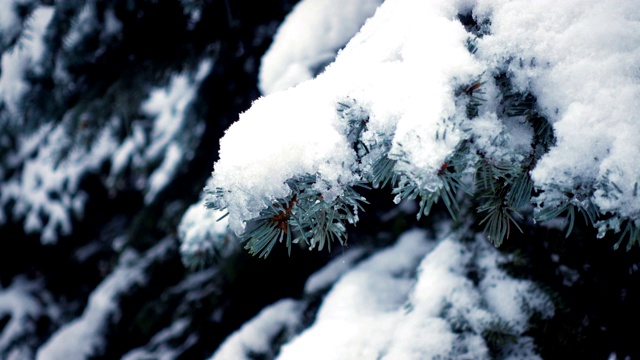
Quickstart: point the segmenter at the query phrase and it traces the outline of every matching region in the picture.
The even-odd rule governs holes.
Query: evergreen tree
[[[639,355],[630,326],[638,321],[638,243],[640,236],[638,82],[640,8],[628,1],[571,2],[368,0],[272,0],[68,1],[0,0],[0,359],[114,358],[133,359],[468,358],[632,358]]]

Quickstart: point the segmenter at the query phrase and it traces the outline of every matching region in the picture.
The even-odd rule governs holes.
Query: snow
[[[153,172],[148,181],[147,189],[148,189],[145,195],[145,202],[150,204],[160,191],[165,188],[170,181],[174,178],[184,157],[183,151],[178,144],[174,142],[167,147],[164,157],[160,166]]]
[[[305,284],[305,288],[304,292],[307,294],[317,293],[323,290],[325,290],[338,280],[341,276],[353,267],[355,263],[363,257],[366,253],[365,249],[361,248],[351,248],[331,261],[320,270],[310,276]]]
[[[28,89],[28,85],[25,81],[24,77],[27,70],[38,71],[39,69],[41,58],[46,46],[44,37],[46,29],[54,13],[54,8],[49,6],[40,6],[34,10],[24,35],[20,40],[20,44],[11,51],[5,52],[0,52],[1,58],[0,87],[0,103],[4,103],[11,113],[18,113],[19,109],[19,102],[22,96]],[[0,27],[4,24],[11,24],[15,19],[10,21],[6,18],[11,16],[3,13],[13,13],[5,10],[8,6],[5,4],[0,3],[3,14],[0,20]],[[15,25],[4,25],[6,26],[17,26]]]
[[[97,170],[118,146],[108,128],[100,133],[92,147],[87,151],[80,146],[72,146],[66,157],[61,160],[55,158],[70,140],[66,134],[65,124],[62,123],[49,131],[50,127],[46,125],[30,139],[23,141],[12,161],[24,163],[21,173],[0,185],[0,207],[14,200],[13,215],[18,218],[25,217],[24,229],[27,233],[40,232],[42,243],[55,242],[60,234],[65,235],[71,233],[71,221],[72,211],[83,208],[85,196],[78,188],[82,175]],[[36,141],[39,145],[35,154],[30,154]],[[46,215],[47,221],[43,221],[42,214]]]
[[[632,195],[634,186],[640,179],[640,163],[636,155],[640,153],[638,112],[640,108],[640,38],[640,7],[633,1],[603,1],[599,2],[567,1],[560,3],[549,1],[480,1],[476,6],[476,14],[490,16],[492,34],[479,40],[477,55],[494,65],[507,59],[524,59],[522,67],[517,60],[508,64],[508,70],[513,73],[518,85],[533,92],[544,115],[552,122],[558,144],[546,154],[531,173],[536,186],[547,191],[573,191],[578,184],[593,184],[595,192],[594,198],[602,213],[610,212],[633,218],[640,216],[640,200]],[[607,195],[614,182],[621,191],[615,198]]]
[[[72,108],[55,124],[46,122],[32,130],[26,129],[17,135],[17,146],[7,154],[6,159],[11,176],[0,183],[0,223],[23,220],[25,233],[40,233],[42,243],[53,243],[60,237],[72,233],[72,219],[81,219],[87,195],[79,187],[81,179],[91,173],[96,174],[103,170],[105,164],[111,163],[109,178],[105,182],[107,187],[117,188],[118,177],[129,168],[136,176],[135,181],[145,192],[145,202],[151,203],[179,172],[184,161],[190,160],[204,125],[195,123],[188,111],[200,84],[212,67],[211,59],[204,59],[193,73],[186,72],[175,75],[168,86],[155,88],[141,109],[150,119],[133,120],[130,134],[121,140],[119,136],[123,121],[115,116],[106,120],[102,129],[96,129],[96,139],[90,144],[78,141],[77,134],[68,130],[75,127],[73,117],[77,115]],[[40,7],[34,11],[28,32],[30,36],[24,45],[2,55],[3,63],[0,81],[0,102],[4,101],[10,111],[16,110],[25,86],[22,77],[25,70],[37,70],[43,48],[42,39],[43,33],[53,13],[53,7]],[[84,8],[73,32],[79,38],[84,24],[90,27],[96,24],[87,24],[95,15],[92,4]],[[11,210],[7,204],[16,203]]]
[[[100,48],[96,50],[96,53],[101,53],[107,50],[106,44],[114,40],[109,37],[118,36],[122,30],[122,24],[117,18],[113,9],[107,4],[104,6],[98,5],[98,1],[94,0],[89,0],[83,4],[79,12],[75,17],[70,28],[64,37],[64,51],[68,53],[73,53],[77,47],[83,48],[82,42],[88,37],[99,35],[100,43]],[[56,64],[57,66],[55,73],[56,80],[68,80],[68,77],[61,64]]]
[[[410,275],[419,262],[422,256],[429,251],[433,244],[424,241],[424,234],[417,231],[402,236],[393,247],[381,251],[356,266],[353,270],[342,276],[325,298],[319,310],[314,324],[291,342],[283,346],[279,359],[325,359],[329,358],[340,359],[362,359],[375,358],[381,349],[389,345],[389,335],[398,319],[393,316],[393,309],[402,309],[413,284]]]
[[[229,336],[209,360],[248,360],[256,358],[251,354],[270,354],[272,347],[272,343],[281,331],[291,332],[296,327],[300,325],[300,319],[302,308],[298,301],[290,299],[283,299],[267,307],[251,320],[245,323],[240,329]]]
[[[402,359],[463,358],[484,359],[491,355],[486,333],[506,328],[514,337],[514,341],[497,350],[504,359],[539,359],[532,339],[525,335],[528,319],[536,312],[543,318],[553,317],[554,311],[550,298],[530,281],[513,278],[500,269],[500,264],[508,260],[479,235],[469,241],[461,241],[458,233],[450,233],[435,239],[429,237],[425,231],[414,229],[403,233],[394,245],[377,251],[357,264],[353,260],[362,253],[348,252],[338,257],[310,278],[305,292],[307,296],[319,290],[318,286],[309,286],[310,283],[321,283],[326,290],[328,282],[333,281],[331,288],[324,297],[313,323],[296,336],[287,335],[287,339],[276,358],[280,360],[295,359]],[[270,340],[284,326],[295,327],[300,321],[299,301],[285,299],[266,308],[222,344],[212,359],[245,359],[248,353],[269,354]],[[337,264],[351,261],[337,272]]]
[[[155,261],[166,255],[169,251],[173,251],[173,239],[167,238],[159,243],[149,250],[142,257],[130,250],[122,254],[118,266],[101,283],[91,294],[86,308],[81,316],[66,324],[53,334],[44,345],[39,348],[36,359],[41,360],[55,360],[62,359],[75,360],[86,359],[107,346],[103,334],[110,321],[117,317],[119,313],[118,297],[125,293],[137,284],[143,284],[146,280],[145,270]]]
[[[6,42],[5,37],[8,37],[6,33],[10,35],[10,31],[19,27],[19,19],[13,10],[14,0],[0,0],[0,6],[3,10],[0,14],[0,52],[4,50],[5,42]]]
[[[187,341],[176,348],[172,348],[166,343],[171,339],[182,334],[187,331],[190,324],[189,319],[179,319],[172,322],[172,324],[167,328],[159,332],[150,340],[150,344],[153,349],[154,350],[150,351],[143,349],[135,349],[125,354],[122,358],[122,360],[143,360],[147,359],[166,360],[172,360],[176,358],[195,343],[195,334],[188,337]]]
[[[86,34],[96,30],[97,23],[95,3],[92,1],[88,1],[80,10],[70,30],[66,35],[64,40],[65,48],[70,49],[78,45],[78,44]]]
[[[517,90],[535,95],[539,112],[552,124],[557,142],[531,172],[535,187],[543,191],[536,201],[550,207],[567,200],[566,193],[583,192],[601,211],[636,220],[640,215],[640,202],[636,194],[640,181],[640,142],[636,141],[640,130],[640,69],[640,8],[632,1],[612,0],[595,3],[576,0],[565,2],[513,0],[442,1],[386,0],[326,69],[315,78],[297,72],[299,56],[294,47],[299,46],[302,54],[323,54],[327,48],[323,40],[309,41],[300,36],[307,29],[302,20],[321,3],[309,1],[301,4],[279,31],[277,39],[264,60],[261,76],[266,93],[230,127],[220,142],[220,159],[214,166],[212,186],[223,190],[217,204],[229,210],[229,224],[236,233],[242,233],[246,222],[259,215],[273,200],[290,195],[287,180],[308,174],[316,175],[334,192],[321,194],[331,199],[345,187],[370,176],[371,166],[381,155],[397,160],[394,170],[423,191],[436,192],[444,186],[438,172],[464,141],[470,144],[470,155],[480,152],[495,161],[517,163],[530,157],[533,130],[523,117],[509,118],[501,113],[501,94],[492,78],[505,71]],[[359,137],[370,153],[358,155],[348,140],[349,128],[338,110],[341,103],[356,107],[367,128]],[[489,33],[476,40],[477,52],[470,52],[466,43],[476,35],[467,32],[456,16],[470,12],[480,24],[487,19]],[[461,90],[481,80],[485,98],[477,118],[468,119],[465,112],[467,97]],[[328,38],[347,38],[352,31],[332,26]],[[270,79],[283,79],[286,85],[273,85]],[[290,63],[294,75],[286,75]],[[324,14],[317,21],[328,21]],[[287,90],[273,92],[270,87]]]
[[[115,165],[111,171],[110,178],[112,182],[124,170],[127,164],[142,167],[159,162],[161,164],[153,169],[145,185],[145,203],[150,204],[177,174],[183,161],[189,159],[190,150],[189,146],[196,146],[185,141],[186,134],[198,135],[203,129],[197,126],[187,128],[193,125],[188,120],[190,106],[197,93],[200,84],[209,73],[212,67],[211,59],[205,59],[199,65],[194,75],[186,72],[175,75],[167,87],[159,87],[151,91],[149,97],[141,106],[141,111],[151,118],[152,124],[150,133],[147,138],[140,124],[135,124],[131,135],[124,140],[120,148],[113,155],[111,160]]]
[[[0,32],[4,33],[6,31],[18,25],[18,18],[12,8],[13,6],[13,0],[0,0],[0,8],[5,9],[0,16]]]
[[[272,44],[262,59],[259,76],[259,86],[262,93],[266,95],[292,87],[306,80],[312,79],[323,67],[333,61],[337,51],[345,45],[356,33],[367,18],[371,16],[383,0],[353,0],[346,2],[338,0],[305,0],[298,3],[283,21],[274,37]]]
[[[198,202],[190,206],[184,214],[178,227],[178,233],[181,244],[180,249],[184,262],[187,264],[194,262],[198,262],[201,257],[209,258],[217,255],[225,257],[239,250],[240,246],[236,240],[232,238],[228,226],[228,218],[223,218],[225,211],[213,211],[206,208],[204,198]]]
[[[101,44],[105,44],[110,41],[109,37],[119,35],[122,29],[122,24],[116,17],[113,9],[105,8],[98,10],[97,0],[90,0],[83,5],[79,13],[73,21],[69,30],[66,34],[64,40],[64,46],[65,50],[72,52],[74,48],[80,45],[83,38],[90,34],[100,33]],[[65,78],[65,75],[58,72],[59,78]],[[98,51],[105,51],[104,47]],[[102,10],[102,14],[97,13]]]
[[[52,320],[57,321],[59,316],[57,308],[51,306],[51,297],[47,290],[43,289],[42,282],[30,280],[18,275],[13,281],[10,286],[0,289],[0,318],[8,317],[8,321],[0,330],[0,355],[4,358],[26,359],[34,357],[30,345],[35,339],[30,338],[37,332],[38,322],[42,317],[48,317]]]

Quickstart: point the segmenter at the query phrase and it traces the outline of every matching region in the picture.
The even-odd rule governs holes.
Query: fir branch
[[[522,231],[514,217],[523,218],[518,212],[518,204],[524,202],[523,198],[527,198],[528,176],[521,168],[507,164],[493,164],[483,158],[477,173],[476,188],[481,205],[477,207],[478,213],[488,213],[480,222],[479,225],[485,224],[484,231],[491,243],[497,247],[501,245],[505,239],[509,238],[511,231],[511,224],[515,225],[518,230]]]
[[[576,211],[582,214],[585,222],[595,227],[598,223],[597,219],[599,217],[597,208],[592,202],[590,194],[586,194],[578,191],[579,192],[566,194],[566,199],[558,204],[546,205],[539,204],[534,210],[534,220],[538,222],[545,222],[559,217],[562,213],[566,212],[567,214],[565,218],[568,225],[565,237],[568,237],[571,233],[575,223]]]
[[[492,358],[498,358],[502,348],[503,349],[509,344],[515,344],[518,339],[518,334],[508,322],[501,319],[494,320],[491,320],[486,326],[481,335],[487,345],[492,356]]]
[[[362,204],[367,200],[354,190],[354,186],[365,186],[361,183],[356,183],[343,187],[341,193],[330,201],[327,201],[315,185],[322,180],[316,175],[306,175],[286,181],[293,193],[286,198],[276,200],[261,212],[259,216],[250,221],[251,227],[240,236],[242,242],[246,242],[245,248],[253,255],[258,254],[260,258],[268,256],[276,243],[285,242],[290,255],[292,245],[302,240],[312,249],[317,247],[320,251],[326,246],[330,252],[332,242],[338,242],[342,245],[346,245],[347,239],[346,223],[355,224],[358,220],[358,211],[363,210]]]
[[[445,205],[453,220],[458,222],[458,214],[460,210],[457,198],[457,194],[459,190],[470,194],[470,190],[465,186],[462,178],[467,165],[466,152],[464,145],[451,155],[448,161],[444,162],[436,175],[440,181],[440,186],[434,191],[423,189],[413,182],[407,174],[400,174],[400,179],[393,190],[392,193],[397,195],[395,201],[398,202],[403,199],[409,199],[414,200],[420,197],[419,205],[420,209],[417,215],[418,220],[423,216],[428,216],[433,206],[441,199]]]
[[[297,224],[301,233],[302,237],[312,250],[317,246],[318,250],[322,250],[326,244],[329,251],[331,250],[331,243],[336,241],[345,246],[347,239],[346,224],[355,224],[358,220],[358,211],[363,211],[362,203],[366,203],[366,199],[354,190],[354,186],[365,187],[364,183],[358,182],[348,186],[343,187],[341,194],[331,201],[327,201],[320,192],[313,188],[300,192],[300,199],[298,202],[298,211],[293,214],[296,216]]]
[[[466,107],[466,115],[468,119],[472,119],[478,116],[480,106],[487,100],[479,95],[485,95],[485,90],[481,87],[486,83],[479,80],[473,84],[466,87],[461,91],[467,96],[468,100]]]
[[[509,191],[507,200],[510,206],[516,209],[520,209],[526,205],[530,202],[531,196],[533,189],[533,182],[530,177],[527,171],[522,171],[514,180]]]
[[[502,73],[494,77],[495,83],[501,93],[501,106],[502,112],[506,117],[527,116],[535,116],[536,114],[535,107],[536,109],[536,98],[528,92],[522,92],[515,90],[507,73]]]
[[[481,225],[486,222],[484,231],[488,239],[494,246],[498,247],[503,243],[504,239],[508,239],[510,235],[511,227],[512,222],[521,233],[522,230],[514,218],[512,214],[516,215],[522,219],[522,218],[515,210],[500,202],[494,201],[490,201],[477,208],[478,212],[488,212],[487,216],[478,224]]]
[[[466,45],[467,49],[471,54],[475,54],[478,48],[477,45],[478,42],[477,37],[468,37],[466,41]]]
[[[627,243],[626,250],[629,251],[636,244],[640,244],[640,220],[634,220],[629,219],[626,221],[626,225],[619,239],[615,245],[614,244],[614,249],[618,249],[627,234],[629,237]]]
[[[208,186],[204,188],[204,192],[206,195],[204,204],[207,208],[215,210],[225,210],[226,206],[224,202],[224,198],[225,194],[229,194],[231,192],[218,187],[213,188]]]
[[[552,126],[546,118],[538,115],[539,114],[534,114],[527,117],[527,121],[531,124],[534,130],[534,140],[532,145],[534,149],[535,161],[539,160],[543,154],[548,152],[551,147],[555,145],[556,141]]]
[[[369,119],[369,115],[365,109],[358,105],[355,99],[347,98],[338,102],[336,111],[338,112],[339,116],[347,121],[348,129],[347,138],[350,142],[354,150],[360,158],[370,152],[365,143],[361,139],[362,133],[366,130]]]
[[[385,187],[389,183],[393,185],[397,184],[398,178],[398,174],[394,170],[397,160],[391,159],[385,154],[378,159],[374,164],[372,168],[372,183],[374,187]]]

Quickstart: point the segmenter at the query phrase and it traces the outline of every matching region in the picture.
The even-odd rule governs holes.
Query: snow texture
[[[83,313],[80,317],[66,324],[55,333],[49,339],[39,350],[37,354],[37,360],[56,360],[60,359],[77,360],[89,358],[93,355],[102,353],[107,345],[104,335],[107,326],[118,317],[119,312],[118,297],[129,292],[132,287],[143,284],[148,280],[144,272],[153,262],[165,257],[168,252],[175,251],[172,239],[167,238],[156,245],[145,253],[142,257],[136,254],[131,250],[122,254],[118,265],[90,295],[88,304]]]
[[[196,342],[196,336],[192,335],[188,337],[187,341],[175,348],[169,347],[168,342],[173,338],[182,334],[187,331],[190,324],[189,319],[179,319],[174,321],[173,321],[169,327],[159,332],[150,340],[149,345],[154,350],[150,351],[145,349],[136,349],[125,354],[122,358],[122,360],[143,360],[147,359],[166,360],[172,360],[176,358]]]
[[[72,231],[71,218],[74,214],[79,217],[84,206],[86,194],[78,189],[79,183],[84,174],[96,172],[117,147],[114,136],[108,128],[102,131],[90,149],[75,145],[63,160],[58,159],[61,149],[71,141],[67,134],[64,123],[53,127],[45,125],[33,135],[22,138],[17,151],[9,160],[13,164],[22,164],[22,172],[0,185],[0,207],[4,207],[9,201],[16,201],[13,210],[13,218],[25,218],[24,229],[27,233],[39,232],[43,243],[55,242],[60,234],[67,235]]]
[[[145,192],[145,201],[150,204],[178,173],[181,164],[193,157],[193,148],[202,132],[202,126],[187,120],[189,107],[195,96],[200,83],[209,72],[212,65],[210,59],[202,60],[195,74],[184,73],[176,75],[167,87],[153,89],[149,98],[142,106],[142,111],[150,117],[150,126],[143,120],[133,122],[131,134],[121,141],[116,133],[121,121],[116,117],[109,119],[103,129],[91,130],[99,133],[91,145],[76,142],[69,130],[73,115],[71,110],[56,126],[46,122],[34,131],[20,136],[16,148],[7,157],[8,167],[19,169],[11,177],[0,184],[0,223],[5,223],[10,215],[15,219],[24,219],[23,227],[26,233],[40,233],[42,243],[55,242],[59,236],[71,234],[72,228],[72,219],[80,219],[87,196],[78,186],[85,175],[100,172],[105,164],[111,163],[111,173],[106,185],[117,189],[118,176],[129,168],[141,171],[137,183]],[[10,67],[3,66],[0,88],[9,87],[13,92],[0,91],[0,99],[12,109],[22,94],[23,72],[11,72],[17,66],[38,67],[31,63],[43,50],[33,50],[39,47],[23,47],[4,56]],[[50,8],[44,7],[34,12],[34,25],[29,29],[44,31],[44,26],[50,19],[52,12]],[[12,214],[5,214],[6,205],[14,202]],[[28,44],[37,43],[35,34]],[[6,58],[21,55],[29,58]]]
[[[106,44],[110,40],[109,37],[117,35],[121,32],[122,25],[115,15],[113,9],[108,8],[104,10],[104,17],[97,16],[96,0],[88,0],[82,7],[80,13],[72,24],[70,31],[66,34],[64,42],[66,49],[71,49],[77,46],[81,39],[88,33],[95,32],[99,32],[101,42]]]
[[[329,264],[325,265],[322,269],[310,276],[305,284],[305,293],[312,294],[326,290],[334,283],[345,273],[352,268],[355,263],[363,257],[366,253],[365,249],[361,248],[350,248],[346,252],[332,260]]]
[[[4,359],[30,359],[34,357],[32,345],[37,344],[38,338],[32,338],[37,331],[38,321],[45,317],[55,321],[59,321],[59,309],[52,305],[53,301],[50,295],[40,282],[29,280],[20,276],[14,279],[10,286],[0,289],[0,319],[8,320],[0,330],[0,356]]]
[[[251,354],[269,354],[272,350],[272,344],[281,333],[291,333],[296,327],[300,326],[300,322],[302,307],[299,302],[291,299],[284,299],[265,308],[255,317],[251,320],[245,323],[240,329],[229,336],[209,360],[250,360],[256,358]]]
[[[191,76],[187,73],[175,75],[167,88],[159,88],[152,91],[150,97],[142,106],[143,111],[154,118],[149,144],[145,144],[142,155],[145,164],[162,161],[160,165],[150,175],[146,189],[145,200],[147,204],[152,202],[160,191],[164,189],[177,172],[181,163],[193,156],[185,148],[185,144],[183,140],[184,132],[190,132],[185,128],[189,123],[187,119],[189,106],[194,98],[201,82],[210,72],[212,64],[208,59],[201,62],[195,75]],[[118,154],[118,164],[122,164],[126,155],[125,151],[131,151],[131,145],[126,144],[126,148]],[[138,145],[140,136],[135,133],[132,138],[133,143]],[[202,127],[190,130],[199,135],[202,131]],[[113,173],[117,173],[122,168],[116,168]]]
[[[368,111],[368,126],[363,138],[373,146],[395,133],[392,152],[405,154],[409,160],[402,170],[415,175],[415,182],[431,189],[441,184],[434,179],[445,158],[452,153],[463,135],[452,128],[445,140],[437,141],[434,134],[447,126],[443,120],[458,121],[453,90],[457,85],[467,83],[478,77],[482,69],[466,49],[467,34],[460,23],[437,15],[432,3],[404,1],[388,1],[381,6],[375,16],[371,18],[325,71],[316,78],[290,89],[261,98],[228,129],[220,144],[220,160],[214,165],[213,184],[226,191],[221,205],[227,206],[230,216],[230,225],[234,231],[241,232],[245,222],[257,216],[273,199],[286,197],[290,191],[285,181],[295,176],[315,174],[328,183],[328,189],[339,189],[358,180],[356,155],[347,137],[347,126],[336,110],[338,100],[353,99]],[[440,55],[433,57],[431,47],[438,47]],[[336,194],[322,194],[325,199],[332,199]]]
[[[322,286],[332,281],[331,288],[324,297],[314,321],[309,327],[285,343],[276,358],[280,360],[295,359],[337,359],[341,360],[392,359],[412,360],[442,358],[484,359],[490,357],[490,350],[507,359],[539,359],[531,338],[523,335],[527,329],[529,317],[536,312],[544,319],[553,316],[554,310],[550,299],[531,282],[510,277],[499,266],[508,260],[479,235],[472,241],[462,242],[456,234],[445,235],[439,240],[431,239],[423,230],[410,230],[401,235],[394,245],[377,251],[360,262],[354,262],[362,253],[348,252],[338,257],[308,280],[305,294],[310,295],[319,290],[317,277],[325,279]],[[223,343],[212,359],[245,359],[248,353],[266,354],[274,333],[287,326],[295,326],[301,315],[298,302],[287,299],[266,308]],[[491,349],[488,339],[492,331],[505,331],[513,336],[513,340]],[[336,271],[337,264],[343,263],[346,268]]]
[[[4,9],[0,15],[0,33],[1,39],[5,37],[5,33],[9,32],[12,28],[16,28],[19,24],[19,20],[17,16],[14,11],[13,7],[14,1],[12,0],[0,0],[0,8]],[[1,41],[0,44],[4,45]]]
[[[236,239],[233,238],[228,226],[228,222],[227,218],[223,218],[225,211],[214,211],[210,210],[205,207],[204,199],[201,199],[198,203],[191,205],[184,214],[178,228],[178,232],[181,243],[180,250],[184,262],[187,264],[216,256],[226,257],[239,250],[240,247]]]
[[[532,314],[523,309],[540,311],[545,316],[552,316],[552,308],[546,296],[529,282],[513,279],[498,268],[498,263],[505,260],[480,237],[471,244],[464,244],[451,235],[437,241],[427,239],[423,232],[415,230],[406,233],[390,248],[380,251],[356,266],[337,281],[322,303],[314,324],[283,347],[279,359],[407,359],[456,358],[487,358],[489,350],[483,336],[488,329],[501,322],[505,323],[518,338],[517,342],[502,349],[502,354],[513,359],[529,359],[536,358],[528,338],[520,336],[526,329],[527,316]],[[480,276],[478,285],[469,279],[470,269],[477,269]]]
[[[214,166],[212,184],[224,192],[217,204],[228,209],[230,227],[239,234],[247,223],[274,200],[291,194],[286,180],[309,174],[316,175],[332,190],[321,195],[327,200],[339,195],[341,189],[365,178],[377,156],[385,155],[398,161],[394,169],[423,191],[434,192],[444,186],[437,173],[464,140],[470,140],[471,146],[495,161],[515,163],[529,156],[532,127],[516,118],[503,118],[499,93],[493,77],[505,72],[517,90],[535,95],[539,112],[551,122],[558,142],[530,172],[535,186],[543,191],[537,202],[551,207],[567,200],[566,193],[584,192],[603,214],[608,212],[632,219],[640,217],[640,144],[637,140],[640,129],[640,8],[634,1],[616,0],[597,2],[572,0],[565,2],[513,0],[442,1],[392,0],[385,1],[323,73],[294,87],[262,97],[230,127],[220,143],[220,159]],[[349,127],[336,109],[347,102],[367,123],[360,139],[371,153],[360,158],[348,140]],[[291,62],[290,47],[276,43],[266,58],[261,79],[280,78]],[[467,119],[462,90],[482,80],[485,100],[475,119]],[[457,16],[471,13],[479,24],[488,24],[488,33],[481,37],[466,31]],[[279,30],[278,38],[291,39],[304,32],[302,23],[294,17]],[[475,38],[477,50],[473,53],[466,45]],[[324,53],[322,41],[315,52],[307,49],[304,53]],[[299,6],[320,6],[311,2]]]
[[[346,2],[338,0],[306,0],[298,3],[288,15],[280,26],[269,49],[262,58],[259,76],[259,86],[262,93],[266,95],[289,88],[312,78],[334,59],[337,51],[345,45],[353,35],[355,35],[367,18],[371,16],[383,0],[353,0]]]
[[[24,78],[27,70],[38,72],[45,48],[45,31],[52,18],[54,11],[53,7],[47,6],[39,6],[32,14],[26,33],[20,40],[20,44],[11,50],[6,52],[0,51],[1,59],[0,86],[0,103],[4,103],[10,113],[14,114],[18,112],[20,99],[29,87]],[[2,12],[0,16],[0,36],[4,34],[3,28],[10,29],[20,28],[15,22],[17,19],[11,10],[7,11],[11,6],[2,1],[0,5]],[[0,37],[0,50],[2,50],[2,38]]]
[[[537,187],[549,191],[574,191],[578,185],[589,184],[594,187],[596,203],[602,213],[611,212],[637,219],[640,215],[640,199],[634,189],[640,180],[640,143],[637,138],[640,133],[640,66],[640,7],[636,1],[617,0],[601,1],[564,1],[560,3],[551,1],[487,1],[479,0],[473,11],[479,18],[491,18],[491,35],[479,40],[477,55],[493,68],[506,66],[518,87],[532,92],[537,98],[540,111],[552,122],[558,144],[546,154],[532,172],[532,177]]]

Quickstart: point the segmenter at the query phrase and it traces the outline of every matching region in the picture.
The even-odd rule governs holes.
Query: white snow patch
[[[279,359],[372,359],[389,344],[389,334],[399,319],[394,315],[405,303],[413,283],[410,276],[422,257],[433,247],[434,243],[426,241],[424,233],[416,230],[403,235],[394,246],[383,250],[358,264],[354,269],[342,276],[325,298],[319,310],[315,324],[283,347]]]
[[[4,33],[9,31],[19,26],[19,19],[13,10],[15,0],[0,0],[0,7],[4,10],[0,14],[0,34],[4,36]]]
[[[525,309],[538,311],[545,316],[552,316],[553,308],[547,297],[530,282],[512,279],[498,268],[498,263],[505,259],[480,236],[474,243],[463,243],[451,235],[439,241],[427,240],[423,232],[414,230],[403,235],[393,247],[381,251],[360,263],[341,277],[326,296],[319,310],[314,324],[282,347],[279,359],[383,359],[482,358],[489,357],[489,350],[482,335],[484,331],[500,324],[506,324],[519,340],[503,349],[503,356],[513,359],[539,359],[529,338],[523,335],[529,315]],[[467,276],[470,268],[476,268],[481,279],[478,285]]]
[[[308,294],[312,294],[326,289],[332,285],[345,273],[353,267],[356,262],[364,256],[366,252],[364,248],[351,248],[331,261],[321,269],[313,274],[306,280],[304,293]]]
[[[146,252],[144,257],[140,257],[132,251],[126,252],[121,255],[120,262],[113,272],[107,276],[97,288],[90,295],[88,304],[81,316],[60,328],[38,351],[37,360],[57,360],[61,359],[74,360],[86,359],[107,346],[102,333],[113,317],[117,317],[119,313],[117,298],[137,284],[142,284],[146,281],[145,270],[152,262],[157,260],[172,249],[173,239],[167,238]]]
[[[0,93],[0,101],[4,103],[11,114],[19,114],[19,102],[24,93],[28,90],[28,86],[24,79],[26,70],[39,71],[41,59],[46,47],[44,36],[46,29],[50,22],[54,12],[54,8],[49,6],[41,6],[34,10],[25,34],[18,45],[10,51],[1,53]],[[8,4],[4,3],[2,9],[2,18],[0,18],[0,25],[8,21],[5,14],[14,13],[11,11],[6,11]]]
[[[299,302],[291,299],[283,299],[265,308],[255,317],[251,320],[247,322],[237,331],[230,335],[218,349],[210,359],[215,360],[248,360],[252,359],[251,354],[270,354],[274,337],[283,330],[291,332],[293,328],[299,326],[302,308]]]
[[[512,0],[443,1],[389,0],[384,2],[323,73],[294,87],[261,98],[230,127],[220,143],[220,159],[214,166],[213,185],[225,191],[218,203],[229,210],[231,228],[238,233],[243,231],[245,223],[255,217],[275,199],[290,195],[286,180],[308,174],[317,175],[334,190],[348,186],[370,170],[370,160],[357,161],[352,145],[347,141],[348,125],[336,112],[337,104],[346,99],[359,106],[368,123],[360,138],[373,154],[381,154],[380,144],[390,144],[389,158],[398,160],[394,169],[424,191],[437,191],[443,185],[437,173],[463,140],[474,139],[476,147],[497,161],[519,162],[531,154],[532,127],[521,118],[505,118],[501,115],[500,94],[490,80],[484,87],[488,97],[478,118],[468,120],[459,94],[460,89],[505,71],[517,90],[532,93],[537,99],[540,112],[552,123],[558,143],[537,164],[531,173],[535,186],[545,191],[538,201],[550,206],[563,199],[565,192],[586,191],[602,213],[610,212],[633,219],[640,217],[640,157],[640,143],[636,138],[640,128],[640,8],[630,1],[612,0],[595,3],[575,0],[565,2]],[[490,33],[477,40],[477,51],[471,54],[466,42],[474,36],[464,30],[456,15],[470,10],[478,21],[490,20]],[[292,21],[282,28],[279,36],[294,39],[303,30],[300,20]],[[320,6],[310,1],[305,6]]]
[[[305,0],[298,3],[283,21],[274,37],[272,44],[262,59],[259,76],[259,87],[263,94],[267,95],[297,85],[302,82],[313,78],[324,66],[333,61],[338,50],[347,43],[382,2],[382,0],[352,0],[347,2],[339,0]]]
[[[85,198],[84,194],[78,190],[79,181],[84,174],[97,171],[114,150],[116,145],[113,135],[108,128],[101,132],[91,148],[87,150],[79,146],[72,147],[69,153],[61,160],[57,159],[59,152],[70,140],[66,133],[65,124],[61,123],[49,132],[50,127],[46,125],[31,139],[40,140],[36,155],[29,158],[29,153],[34,150],[32,140],[22,142],[23,148],[18,150],[15,160],[23,159],[23,168],[21,173],[0,185],[2,191],[0,195],[0,206],[4,206],[8,201],[15,200],[13,215],[18,218],[25,217],[24,228],[27,233],[41,232],[41,239],[44,244],[56,241],[59,235],[68,235],[71,231],[71,221],[72,211],[82,209]],[[48,218],[47,223],[43,221],[41,214],[45,214]]]
[[[187,264],[191,258],[202,256],[207,256],[219,255],[225,257],[240,249],[239,243],[231,235],[227,218],[221,218],[225,215],[225,211],[218,211],[206,209],[203,198],[198,202],[190,206],[183,216],[178,227],[178,232],[181,243],[180,247],[180,251]]]
[[[175,176],[181,164],[184,159],[184,155],[181,147],[173,141],[167,148],[161,165],[153,172],[148,181],[147,189],[148,189],[145,195],[145,203],[150,204],[158,193],[167,186],[167,185]]]
[[[134,124],[132,134],[127,138],[113,155],[111,160],[114,164],[109,177],[111,183],[129,165],[140,168],[152,166],[153,170],[145,185],[145,203],[149,204],[153,201],[159,192],[163,190],[176,175],[181,164],[188,159],[191,153],[189,149],[197,144],[185,144],[185,133],[202,133],[202,127],[185,128],[190,124],[186,117],[188,109],[195,97],[200,84],[209,73],[213,65],[211,59],[205,59],[200,64],[195,74],[183,73],[174,76],[167,87],[154,89],[147,100],[142,105],[142,111],[152,118],[152,128],[150,134],[146,135],[140,124]],[[155,163],[161,163],[156,168]]]
[[[179,319],[172,322],[170,326],[162,330],[152,337],[149,343],[153,350],[139,349],[135,349],[125,354],[122,358],[122,360],[145,360],[149,359],[160,360],[174,360],[195,343],[197,339],[196,335],[190,335],[185,342],[174,348],[170,347],[167,343],[172,339],[183,334],[189,329],[190,321],[189,319]]]
[[[53,320],[57,320],[58,315],[58,309],[49,307],[52,305],[47,304],[49,295],[40,282],[31,280],[21,277],[16,277],[11,284],[11,285],[5,288],[0,288],[0,318],[8,317],[8,321],[0,331],[0,353],[5,354],[21,354],[24,359],[34,357],[29,345],[24,343],[26,337],[27,339],[37,332],[37,321],[44,316],[48,316]]]
[[[512,59],[507,67],[519,87],[534,94],[543,113],[552,123],[558,143],[541,160],[531,174],[536,186],[544,190],[573,191],[577,185],[586,184],[593,186],[595,191],[594,200],[603,213],[608,211],[635,218],[640,215],[640,201],[633,194],[635,184],[640,181],[640,144],[637,140],[640,129],[640,43],[640,6],[632,1],[612,0],[595,2],[574,0],[561,2],[549,1],[512,1],[478,0],[475,13],[491,17],[491,34],[479,40],[477,55],[493,67]],[[621,192],[614,197],[610,196],[613,182]]]

